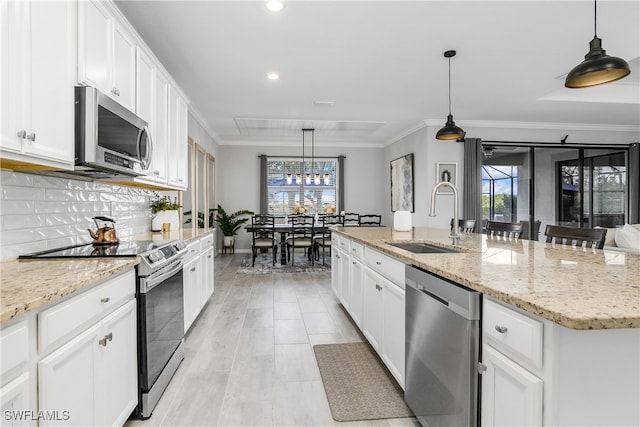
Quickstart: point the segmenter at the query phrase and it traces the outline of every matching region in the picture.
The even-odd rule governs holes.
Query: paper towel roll
[[[412,228],[412,219],[410,211],[396,211],[394,214],[393,225],[393,229],[397,231],[410,231]]]

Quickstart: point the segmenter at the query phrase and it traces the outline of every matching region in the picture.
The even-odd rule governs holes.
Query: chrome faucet
[[[449,186],[453,190],[454,200],[453,224],[450,236],[453,240],[454,244],[460,239],[460,235],[458,233],[459,228],[458,209],[458,193],[456,187],[451,183],[447,181],[442,181],[435,185],[431,193],[431,208],[428,216],[432,217],[436,216],[435,212],[436,204],[436,194],[438,189],[444,186]]]

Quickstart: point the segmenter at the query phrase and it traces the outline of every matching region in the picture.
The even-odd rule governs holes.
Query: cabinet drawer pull
[[[103,338],[99,340],[99,345],[105,347],[106,347],[107,343],[107,341],[106,337]]]
[[[116,96],[120,96],[120,91],[116,88],[114,88],[110,91]]]
[[[496,331],[500,333],[506,333],[508,329],[506,328],[508,327],[504,326],[496,325],[495,328]]]
[[[153,174],[157,176],[161,175],[160,174],[160,172],[158,171],[154,171]]]
[[[196,267],[192,267],[190,270],[191,272],[195,272],[196,271]]]
[[[376,261],[377,266],[378,265],[381,265],[382,263],[380,261]]]
[[[356,265],[356,262],[354,261],[351,262],[353,263],[351,264]]]
[[[100,299],[101,303],[106,303],[110,301],[110,298],[108,297],[104,297],[106,298],[102,298],[101,301]]]
[[[26,139],[31,141],[34,142],[35,142],[36,138],[36,134],[33,132],[28,134],[27,133]]]
[[[109,333],[105,336],[105,338],[107,341],[112,341],[113,339],[113,335],[111,332]]]
[[[211,253],[210,256],[209,254],[207,258],[209,259],[213,258],[212,257]]]
[[[26,130],[22,129],[17,132],[17,136],[22,139],[25,139],[26,135]]]

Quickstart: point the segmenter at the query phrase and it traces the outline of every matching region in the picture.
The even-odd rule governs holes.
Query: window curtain
[[[339,213],[344,210],[345,210],[344,205],[344,161],[346,157],[343,155],[338,156],[338,157],[338,169],[337,202],[336,210],[338,214]]]
[[[467,219],[475,219],[476,223],[475,232],[481,232],[482,228],[482,156],[481,139],[477,138],[465,138],[464,145],[464,174],[463,207],[462,218]]]
[[[268,206],[267,173],[267,155],[259,155],[260,163],[260,214],[268,214]]]
[[[629,151],[628,170],[627,174],[628,184],[629,198],[628,223],[633,224],[640,223],[640,143],[635,143],[630,146]]]

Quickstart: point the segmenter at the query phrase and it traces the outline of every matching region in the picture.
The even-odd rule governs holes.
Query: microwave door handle
[[[139,133],[138,138],[138,157],[140,160],[141,165],[144,170],[148,169],[150,166],[150,161],[152,157],[153,151],[153,143],[151,134],[149,130],[148,126],[144,126]],[[141,152],[141,146],[146,133],[146,140],[148,146],[146,152],[146,156],[142,159]]]

